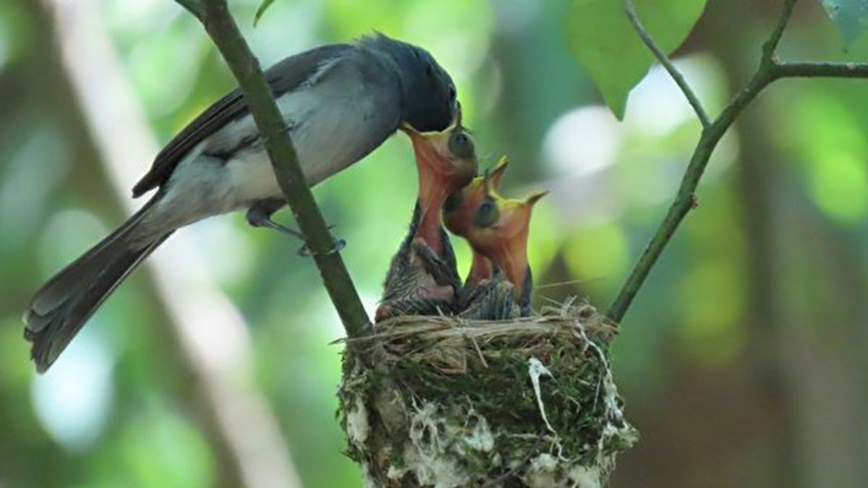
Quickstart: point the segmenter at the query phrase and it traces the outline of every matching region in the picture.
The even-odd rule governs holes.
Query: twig
[[[661,64],[667,71],[679,87],[694,110],[702,125],[706,129],[711,125],[711,121],[701,102],[688,83],[681,72],[674,65],[665,52],[662,51],[647,31],[639,18],[632,0],[625,0],[625,9],[627,15],[638,35]]]
[[[202,6],[199,18],[235,76],[259,131],[262,135],[279,185],[284,194],[321,274],[324,284],[350,338],[358,337],[367,334],[369,321],[354,285],[341,257],[335,249],[335,241],[329,231],[304,177],[282,116],[277,106],[257,60],[251,52],[229,11],[226,0],[175,0],[196,15],[195,4]]]
[[[775,53],[781,39],[790,19],[797,0],[784,0],[783,9],[779,17],[776,27],[770,37],[763,46],[763,55],[762,57],[763,63],[774,61]]]
[[[816,62],[789,62],[777,64],[775,68],[775,74],[777,78],[794,77],[811,78],[811,77],[834,78],[846,78],[855,79],[868,78],[868,64],[864,63],[838,63]]]
[[[868,78],[868,64],[852,63],[786,63],[776,60],[776,50],[787,26],[797,0],[784,0],[782,11],[775,28],[768,40],[764,43],[760,65],[755,74],[718,116],[702,133],[683,177],[675,200],[605,315],[616,324],[620,322],[674,233],[689,211],[697,206],[695,191],[711,156],[720,140],[744,108],[752,102],[760,92],[776,80],[795,77]],[[628,15],[633,19],[635,15],[631,0],[625,0]],[[647,31],[637,28],[639,35],[645,38]],[[687,84],[682,77],[676,79],[680,86]],[[647,45],[655,52],[653,40]],[[686,95],[692,92],[682,87]],[[703,120],[698,110],[697,115]]]

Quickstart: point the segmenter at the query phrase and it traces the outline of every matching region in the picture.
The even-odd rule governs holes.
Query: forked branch
[[[739,115],[756,97],[759,93],[774,81],[785,78],[840,78],[857,79],[868,78],[868,64],[856,63],[791,63],[781,62],[777,59],[776,50],[787,27],[797,0],[784,0],[783,7],[775,28],[763,47],[758,70],[714,121],[710,123],[701,103],[687,81],[667,56],[656,44],[639,19],[632,0],[625,0],[625,12],[642,40],[671,75],[694,109],[704,128],[682,179],[677,195],[669,210],[645,249],[606,314],[614,323],[620,323],[646,279],[678,227],[691,209],[696,207],[695,191],[717,144]]]

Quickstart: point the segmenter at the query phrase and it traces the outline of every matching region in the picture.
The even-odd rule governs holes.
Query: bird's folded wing
[[[177,165],[189,151],[206,138],[214,133],[231,121],[248,113],[247,105],[240,91],[235,89],[212,105],[190,123],[163,148],[157,156],[150,170],[133,188],[133,196],[137,197],[152,189],[162,185],[167,181]],[[287,58],[266,70],[265,75],[276,97],[294,89],[316,74],[322,64],[342,54],[353,47],[347,44],[335,44],[314,49]]]

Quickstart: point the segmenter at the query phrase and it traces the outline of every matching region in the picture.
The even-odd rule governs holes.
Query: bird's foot
[[[346,247],[346,241],[343,239],[334,239],[332,247],[326,254],[327,255],[338,253]],[[298,255],[306,257],[311,256],[314,254],[310,249],[306,242],[296,251]],[[336,227],[333,225],[328,225],[327,229],[331,231]]]
[[[255,206],[249,209],[246,214],[246,219],[249,225],[259,228],[265,228],[277,231],[283,234],[292,236],[303,241],[303,245],[297,249],[296,253],[300,256],[307,257],[313,255],[302,233],[276,222],[271,219],[271,213],[259,207]],[[337,239],[330,250],[325,254],[332,254],[341,251],[346,245],[345,239]],[[330,232],[335,227],[331,225],[327,227]]]

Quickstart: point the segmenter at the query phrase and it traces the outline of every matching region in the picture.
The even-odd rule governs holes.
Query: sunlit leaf
[[[269,7],[273,4],[275,0],[263,0],[259,7],[257,9],[255,13],[254,22],[254,26],[255,28],[262,16]]]
[[[568,38],[574,54],[594,80],[608,105],[619,119],[623,118],[629,91],[643,78],[654,61],[653,56],[635,32],[626,15],[623,1],[617,0],[573,0],[567,21]],[[663,51],[669,53],[680,45],[692,29],[705,7],[706,0],[635,0],[637,12],[644,25]]]
[[[844,49],[849,48],[868,26],[868,1],[864,0],[820,0],[829,17],[840,31],[843,38]]]

